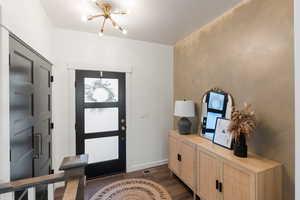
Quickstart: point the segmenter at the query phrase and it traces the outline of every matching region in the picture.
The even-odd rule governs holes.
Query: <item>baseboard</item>
[[[127,173],[130,172],[138,171],[141,170],[145,169],[159,166],[164,165],[168,163],[168,159],[164,159],[166,160],[163,160],[151,162],[141,164],[133,165],[127,168]]]

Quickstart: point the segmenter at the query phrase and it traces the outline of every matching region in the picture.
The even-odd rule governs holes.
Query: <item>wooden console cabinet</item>
[[[174,137],[170,137],[169,140],[169,167],[176,175],[182,179],[182,181],[192,189],[196,189],[196,175],[195,171],[196,161],[196,145],[186,140],[181,140],[180,138]]]
[[[233,155],[233,152],[214,144],[198,135],[181,135],[174,131],[170,131],[169,136],[169,169],[175,174],[203,200],[282,200],[282,166],[280,163],[263,158],[250,153],[248,158],[239,158]]]

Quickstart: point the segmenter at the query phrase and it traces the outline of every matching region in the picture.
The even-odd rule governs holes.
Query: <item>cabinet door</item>
[[[252,177],[248,174],[225,163],[224,162],[223,169],[223,190],[224,188],[223,199],[226,200],[253,200],[256,198],[253,196],[254,192],[254,177]]]
[[[175,174],[179,176],[179,163],[178,159],[179,149],[179,144],[176,138],[170,136],[169,139],[169,169],[175,173]]]
[[[196,152],[194,146],[194,145],[188,143],[182,142],[181,145],[181,154],[180,152],[181,158],[181,177],[184,182],[192,189],[194,189],[194,185],[195,173],[194,174],[195,169],[194,162],[195,162],[196,156],[195,157]]]
[[[219,174],[220,168],[219,161],[214,157],[210,155],[199,150],[198,151],[198,162],[197,169],[198,167],[197,183],[198,181],[197,190],[197,194],[202,198],[205,200],[215,200],[219,199],[219,193],[216,187],[216,184],[217,180],[221,180],[219,178]]]

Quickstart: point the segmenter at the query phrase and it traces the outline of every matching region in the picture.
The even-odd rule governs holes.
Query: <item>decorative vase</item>
[[[192,124],[191,122],[188,118],[184,117],[182,118],[178,121],[178,125],[179,133],[183,135],[187,135],[191,133],[191,128]]]
[[[238,156],[239,157],[246,158],[248,155],[247,150],[248,150],[246,141],[246,137],[245,134],[242,133],[237,140],[234,140],[233,147],[234,151],[234,155]]]

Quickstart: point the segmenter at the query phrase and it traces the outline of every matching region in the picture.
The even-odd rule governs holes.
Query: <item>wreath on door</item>
[[[85,85],[85,92],[86,98],[88,102],[115,102],[117,101],[116,96],[113,92],[113,90],[111,84],[103,79],[98,79],[94,81],[93,81],[91,85],[90,83]]]

